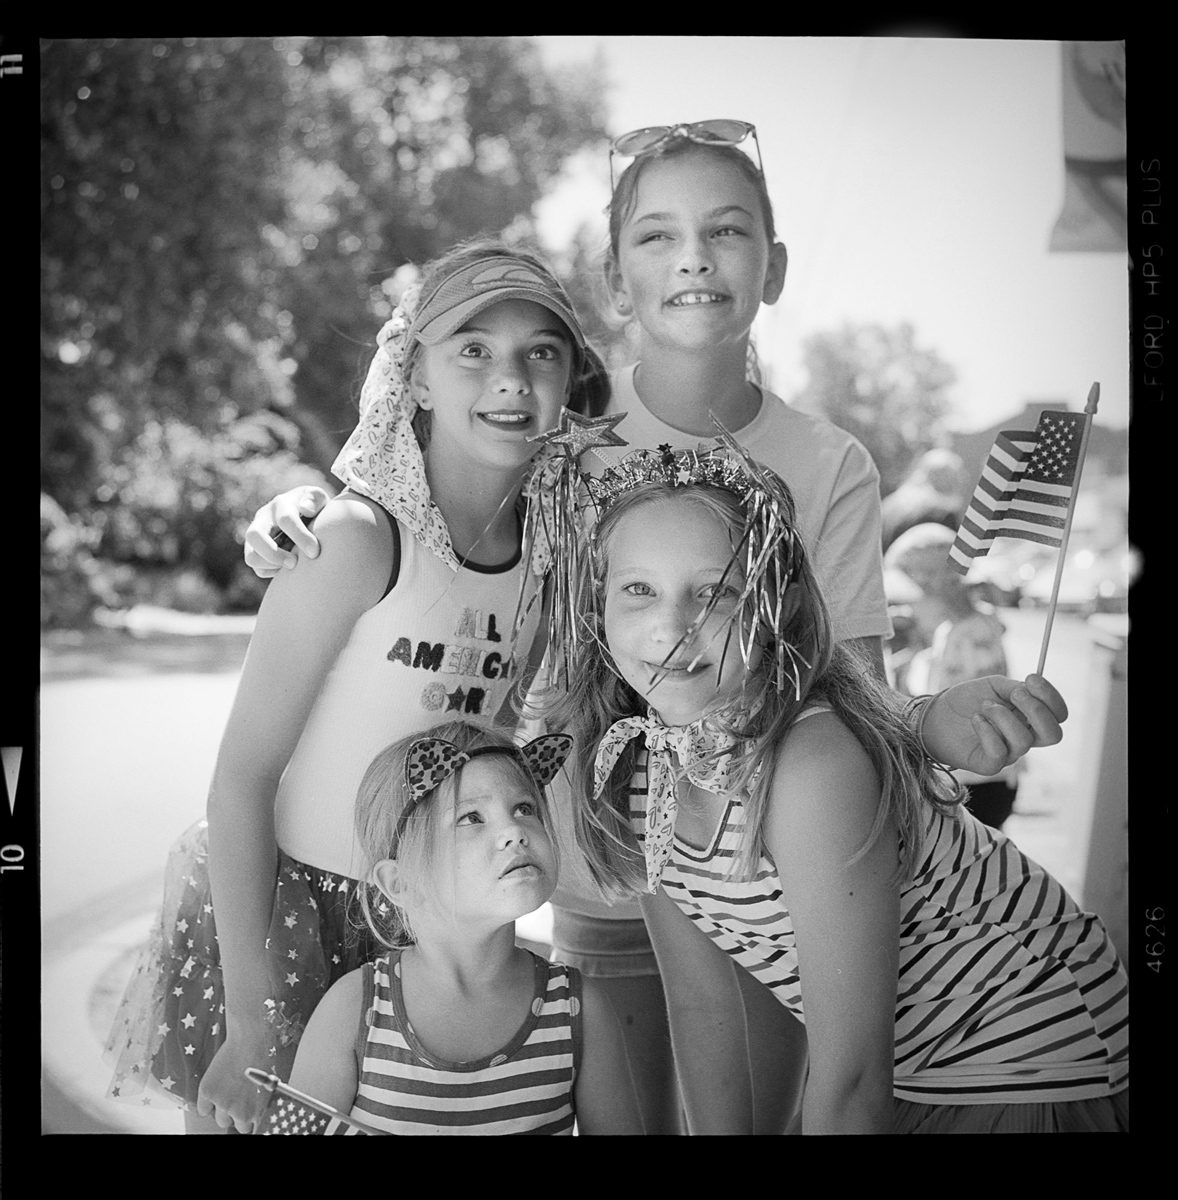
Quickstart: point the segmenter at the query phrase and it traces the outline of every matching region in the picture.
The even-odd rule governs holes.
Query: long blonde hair
[[[788,578],[781,604],[769,603],[742,615],[745,622],[756,622],[756,642],[762,651],[748,670],[740,703],[712,719],[737,738],[735,788],[746,811],[743,836],[729,872],[748,879],[764,851],[762,829],[770,797],[777,749],[800,714],[816,704],[828,704],[862,745],[878,773],[881,795],[872,829],[851,862],[868,852],[890,820],[897,826],[900,849],[896,880],[909,879],[919,855],[930,806],[948,814],[960,803],[960,789],[933,769],[906,718],[900,700],[876,677],[871,663],[850,646],[834,642],[826,606],[805,554],[794,552],[794,562],[766,572],[766,581]],[[574,830],[593,877],[606,894],[620,899],[645,892],[645,862],[630,824],[628,791],[639,753],[635,741],[627,745],[599,798],[593,797],[596,750],[604,734],[617,720],[646,712],[646,702],[620,677],[599,627],[579,641],[565,692],[541,693],[537,700],[551,728],[565,728],[576,739],[570,773],[574,785]],[[734,546],[739,544],[748,512],[737,494],[717,487],[649,482],[624,493],[607,509],[590,536],[596,552],[585,557],[595,565],[579,578],[578,611],[601,627],[610,540],[620,521],[640,507],[660,498],[694,504],[722,519]],[[777,686],[770,669],[777,640],[785,638],[796,666],[797,690]],[[764,613],[781,611],[782,627],[771,627]]]

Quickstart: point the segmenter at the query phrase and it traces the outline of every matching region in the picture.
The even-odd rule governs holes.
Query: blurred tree
[[[271,409],[291,423],[282,449],[326,471],[354,418],[355,400],[379,327],[391,312],[390,278],[406,263],[423,261],[459,239],[481,232],[530,234],[531,208],[571,152],[604,137],[598,82],[589,69],[546,74],[533,44],[520,38],[377,38],[64,39],[43,41],[40,74],[42,98],[42,489],[69,519],[110,531],[117,508],[137,502],[126,480],[161,469],[160,442],[144,432],[180,423],[224,452],[210,471],[240,471],[257,447],[235,458],[221,432],[249,413]],[[177,520],[198,494],[210,502],[226,493],[207,479],[175,494]],[[189,563],[223,563],[224,551],[180,537]]]
[[[939,443],[949,409],[948,390],[956,379],[954,370],[934,351],[917,347],[913,327],[906,321],[891,329],[878,325],[846,325],[837,332],[814,334],[803,342],[803,360],[809,380],[792,402],[797,408],[822,415],[858,438],[871,454],[881,475],[881,492],[885,497],[898,486],[918,457]]]
[[[587,337],[612,371],[634,360],[637,355],[635,347],[627,337],[627,326],[609,303],[604,280],[605,242],[590,223],[584,223],[574,232],[570,244],[557,256],[553,256],[554,267],[564,282],[580,318]]]
[[[282,219],[284,201],[274,167],[282,114],[281,64],[268,45],[108,39],[52,42],[42,52],[42,487],[70,510],[83,506],[113,456],[135,439],[145,417],[153,413],[181,415],[201,429],[216,423],[224,403],[241,386],[236,374],[256,361],[254,350],[272,331],[253,285],[259,224]]]

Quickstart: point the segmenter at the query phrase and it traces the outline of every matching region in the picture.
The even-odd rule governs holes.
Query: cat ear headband
[[[549,502],[530,507],[524,547],[543,547],[554,583],[547,633],[555,683],[566,688],[573,677],[575,652],[590,639],[599,640],[600,613],[596,611],[596,589],[590,589],[591,612],[582,612],[577,601],[585,577],[601,578],[601,548],[590,529],[619,499],[643,484],[657,483],[670,487],[706,486],[728,490],[738,497],[746,515],[723,578],[744,578],[726,636],[735,637],[746,666],[753,662],[758,626],[773,630],[773,686],[800,694],[800,666],[809,666],[781,634],[793,606],[787,592],[800,571],[804,552],[796,531],[795,503],[787,486],[775,473],[759,465],[717,420],[715,445],[694,450],[635,450],[596,477],[582,471],[577,460],[591,446],[626,444],[611,430],[618,417],[587,421],[565,410],[559,428],[532,439],[565,451],[544,463],[543,490]],[[709,620],[722,596],[719,588],[664,661],[671,662]],[[755,614],[756,620],[737,620],[741,614]]]
[[[422,737],[413,742],[406,756],[404,778],[408,799],[394,832],[393,847],[399,843],[409,819],[420,803],[447,779],[477,757],[493,754],[505,755],[518,760],[541,793],[559,772],[572,749],[573,739],[568,733],[542,735],[523,745],[487,745],[468,750],[460,749],[448,740],[436,737]]]

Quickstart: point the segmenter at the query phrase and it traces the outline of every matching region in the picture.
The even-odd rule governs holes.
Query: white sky
[[[850,322],[913,323],[919,345],[938,352],[959,374],[951,396],[957,429],[978,429],[1017,414],[1028,399],[1082,409],[1092,381],[1101,382],[1100,423],[1124,428],[1129,418],[1129,326],[1127,257],[1117,253],[1050,253],[1046,247],[1064,196],[1059,43],[1050,41],[894,38],[562,36],[535,38],[552,64],[589,60],[600,47],[607,81],[608,127],[613,135],[639,126],[733,116],[756,124],[780,235],[790,250],[790,267],[783,299],[760,315],[754,335],[773,388],[787,399],[804,383],[799,350],[805,336]],[[584,157],[540,210],[540,235],[555,253],[584,221],[606,233],[601,212],[609,196],[608,163],[604,152]]]

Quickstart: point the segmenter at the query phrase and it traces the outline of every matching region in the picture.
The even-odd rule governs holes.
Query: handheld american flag
[[[964,575],[973,559],[986,555],[996,537],[1018,538],[1053,546],[1061,546],[1077,480],[1088,417],[1086,413],[1043,411],[1034,432],[1007,430],[999,433],[983,467],[981,476],[950,551],[950,565]]]
[[[252,1082],[269,1092],[270,1096],[256,1132],[263,1135],[344,1135],[377,1134],[381,1133],[353,1120],[341,1112],[283,1083],[277,1076],[256,1068],[248,1068],[245,1073]]]

